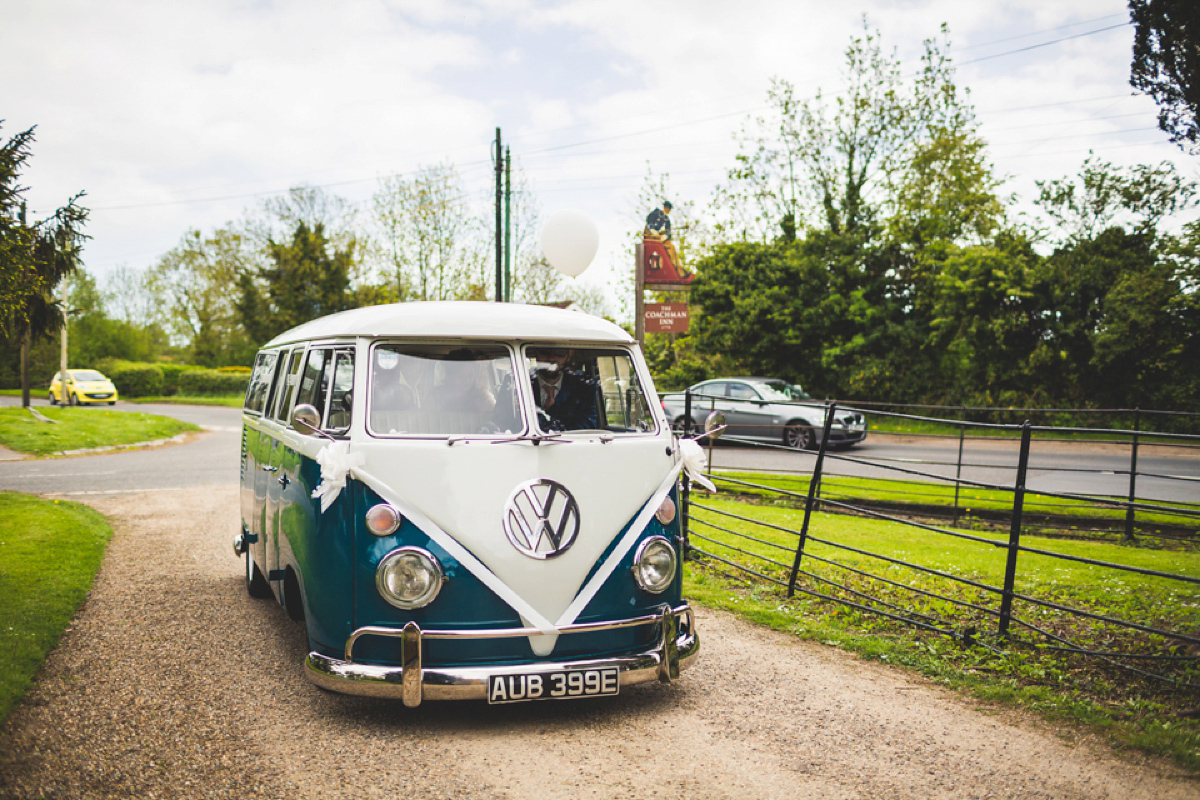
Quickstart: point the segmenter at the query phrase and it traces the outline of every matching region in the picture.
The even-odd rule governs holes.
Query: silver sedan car
[[[825,421],[825,406],[805,393],[800,387],[779,379],[756,377],[734,377],[710,380],[695,384],[686,391],[692,395],[691,415],[693,431],[702,431],[705,418],[714,410],[724,413],[727,426],[724,434],[732,439],[746,439],[776,443],[799,449],[815,449],[819,444]],[[830,432],[829,448],[844,448],[863,441],[866,437],[866,422],[862,413],[854,409],[838,407]],[[676,429],[682,431],[686,418],[686,393],[669,393],[662,396],[662,405]]]

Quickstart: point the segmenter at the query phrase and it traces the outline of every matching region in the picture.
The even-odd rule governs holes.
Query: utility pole
[[[22,408],[29,408],[31,404],[29,378],[29,365],[31,346],[31,336],[28,304],[27,300],[23,312],[26,317],[20,343],[20,359],[22,402]],[[20,230],[27,230],[26,202],[22,202],[20,212]],[[27,266],[22,266],[22,289],[25,283]]]
[[[496,302],[504,302],[504,276],[503,272],[502,203],[503,163],[504,162],[500,127],[497,126],[493,152],[493,159],[495,167],[495,231],[496,267],[495,298]]]
[[[66,379],[68,366],[68,323],[69,319],[68,300],[68,278],[65,274],[62,279],[61,296],[61,305],[63,320],[61,331],[60,373],[60,386],[65,387],[67,383]]]
[[[505,220],[504,229],[504,302],[512,302],[512,287],[511,266],[512,262],[511,245],[512,224],[511,217],[511,155],[510,148],[506,146],[505,151],[504,166],[505,170],[504,205],[504,216]]]

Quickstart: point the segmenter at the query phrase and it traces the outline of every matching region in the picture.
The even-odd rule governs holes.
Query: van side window
[[[300,368],[303,360],[304,348],[300,347],[293,350],[290,355],[289,361],[281,376],[280,385],[276,390],[278,397],[274,415],[275,419],[286,423],[290,413],[293,390],[299,379]]]
[[[323,349],[313,349],[308,352],[308,357],[302,372],[299,391],[296,400],[296,405],[307,404],[314,406],[320,414],[324,407],[324,396],[321,391],[321,383],[327,359],[331,352]]]
[[[336,432],[343,432],[349,429],[351,423],[352,401],[352,392],[354,380],[354,353],[350,350],[338,350],[335,356],[332,369],[332,386],[327,401],[327,409],[324,417],[326,429]]]
[[[258,354],[248,386],[244,406],[245,410],[255,413],[261,413],[264,408],[270,387],[278,354],[274,352],[262,352]]]
[[[309,404],[316,408],[322,419],[322,428],[335,432],[348,430],[350,423],[354,368],[353,351],[348,349],[311,349],[301,375],[296,404]]]

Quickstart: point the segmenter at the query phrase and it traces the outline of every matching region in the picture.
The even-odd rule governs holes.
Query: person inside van
[[[595,386],[583,373],[569,368],[572,352],[569,348],[531,347],[527,353],[532,363],[531,378],[536,402],[541,412],[542,426],[549,430],[580,430],[597,428],[598,418]]]

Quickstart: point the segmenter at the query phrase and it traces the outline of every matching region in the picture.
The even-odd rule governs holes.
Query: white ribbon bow
[[[717,492],[716,486],[702,474],[708,470],[707,459],[703,449],[696,441],[689,439],[679,439],[679,445],[685,471],[692,481],[711,492]]]
[[[316,460],[321,466],[321,481],[311,494],[314,499],[321,498],[321,513],[325,512],[338,496],[346,484],[347,478],[351,470],[362,466],[366,462],[362,452],[349,453],[349,442],[341,441],[326,445],[316,454]]]

